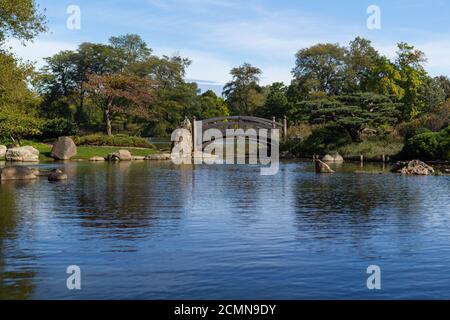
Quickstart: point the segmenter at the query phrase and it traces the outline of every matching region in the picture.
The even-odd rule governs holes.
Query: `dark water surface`
[[[428,298],[450,299],[450,176],[406,177],[388,174],[365,174],[355,173],[359,166],[346,164],[334,175],[315,175],[312,163],[304,162],[283,163],[276,176],[261,176],[257,166],[176,166],[170,163],[137,162],[112,164],[71,163],[61,164],[70,176],[68,182],[50,183],[44,178],[31,182],[5,182],[0,185],[0,298],[44,299],[48,298],[153,299],[254,299]],[[380,265],[382,273],[382,290],[371,291],[366,288],[366,268],[371,264]],[[69,291],[66,286],[66,267],[77,264],[81,268],[82,290]]]

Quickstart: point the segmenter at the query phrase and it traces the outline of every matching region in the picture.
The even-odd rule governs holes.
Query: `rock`
[[[394,172],[396,172],[405,175],[430,175],[435,173],[435,170],[430,166],[423,162],[419,160],[411,160],[413,161],[405,162],[397,162],[392,170]]]
[[[107,160],[103,157],[96,156],[91,158],[90,157],[89,161],[94,162],[103,162]]]
[[[145,160],[160,160],[158,161],[165,160],[171,160],[171,154],[165,153],[161,154],[157,154],[149,155],[145,157]]]
[[[120,150],[116,152],[108,155],[107,160],[110,161],[131,161],[132,159],[131,153],[127,150]]]
[[[57,141],[53,144],[53,147],[51,152],[51,156],[57,160],[69,160],[69,159],[77,154],[77,148],[75,144],[71,138],[70,137],[62,136],[64,137],[59,137]]]
[[[6,153],[6,160],[11,161],[33,162],[39,162],[39,151],[36,149],[30,146],[25,146],[23,147],[16,147],[8,149]]]
[[[319,160],[316,160],[315,163],[315,169],[316,173],[335,173],[335,171],[330,168],[327,164]]]
[[[322,159],[322,161],[327,162],[344,162],[344,160],[342,156],[338,153],[334,154],[336,155],[328,155],[330,154],[325,155]]]
[[[51,181],[56,181],[67,180],[68,178],[67,174],[63,173],[60,169],[53,169],[48,176],[48,180]]]
[[[1,181],[12,180],[30,180],[38,178],[36,176],[31,169],[26,167],[20,166],[8,166],[1,169],[0,170],[0,179]]]
[[[146,157],[144,156],[134,156],[133,155],[132,160],[136,161],[140,161],[145,160]]]
[[[0,145],[0,159],[6,158],[5,157],[7,151],[7,147],[3,145]]]

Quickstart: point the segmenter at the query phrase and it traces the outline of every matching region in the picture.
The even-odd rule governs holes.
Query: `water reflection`
[[[80,264],[86,276],[84,284],[87,289],[80,292],[77,298],[262,298],[340,298],[367,297],[368,293],[359,284],[365,281],[354,275],[375,261],[393,274],[399,275],[381,297],[424,297],[410,290],[409,278],[423,278],[423,293],[449,298],[444,283],[434,280],[446,278],[444,266],[450,265],[450,177],[404,177],[390,174],[382,165],[364,166],[363,170],[378,174],[361,174],[360,163],[335,166],[337,173],[333,175],[315,175],[312,162],[285,162],[276,176],[261,176],[259,166],[235,165],[216,166],[200,165],[176,166],[169,162],[68,163],[41,166],[62,166],[69,176],[68,182],[50,183],[44,178],[29,182],[9,182],[0,184],[0,298],[73,298],[65,286],[65,268],[72,264]],[[415,266],[412,272],[404,271],[409,265]]]

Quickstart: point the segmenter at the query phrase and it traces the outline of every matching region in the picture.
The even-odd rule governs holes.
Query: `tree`
[[[421,96],[422,90],[427,78],[427,73],[424,68],[423,64],[426,62],[426,58],[423,52],[406,43],[399,43],[398,46],[396,65],[400,73],[400,83],[405,93],[402,100],[404,107],[402,114],[403,118],[407,120],[417,117],[421,113],[425,106],[425,104]]]
[[[135,63],[143,62],[150,58],[152,51],[142,39],[139,35],[133,34],[128,34],[110,38],[109,41],[117,56],[116,59],[118,60],[120,72],[126,71],[126,69],[131,67]]]
[[[88,81],[85,86],[87,92],[90,96],[103,111],[106,132],[110,137],[112,134],[112,121],[116,115],[129,115],[142,118],[149,118],[152,114],[150,106],[155,100],[155,96],[153,90],[154,84],[149,80],[135,76],[122,74],[102,75],[97,75],[93,74],[89,76]]]
[[[288,99],[287,93],[288,89],[284,84],[285,83],[276,82],[268,87],[268,92],[265,103],[260,112],[260,116],[271,119],[272,117],[281,118],[288,115],[291,110],[291,105]]]
[[[32,75],[32,69],[31,65],[19,63],[13,55],[0,50],[0,138],[10,139],[14,142],[20,142],[21,137],[30,137],[40,133],[41,121],[36,115],[35,109],[39,99],[28,89],[28,85],[26,79]]]
[[[22,40],[31,40],[38,34],[46,30],[45,21],[45,16],[41,13],[38,12],[38,6],[34,0],[2,0],[0,3],[0,45],[10,36]]]
[[[450,99],[450,80],[448,77],[444,76],[439,76],[434,79],[439,83],[439,85],[443,90],[445,94],[445,100],[446,100]]]
[[[371,79],[373,75],[373,67],[376,65],[380,58],[379,53],[371,46],[371,41],[357,36],[350,44],[346,54],[345,82],[344,85],[345,91],[350,92],[360,91],[363,92],[368,90],[370,85]]]
[[[212,90],[208,90],[202,94],[198,97],[199,101],[199,106],[198,110],[195,115],[199,119],[207,119],[211,118],[231,115],[229,109],[223,98],[217,96]]]
[[[232,76],[232,81],[228,82],[224,87],[223,92],[226,102],[230,107],[232,114],[237,115],[253,115],[264,103],[264,96],[262,88],[259,86],[260,76],[263,72],[258,68],[255,67],[245,62],[242,66],[232,69],[230,73]]]
[[[446,99],[446,94],[438,78],[428,78],[425,83],[421,89],[421,93],[420,93],[424,103],[423,111],[426,112],[431,113],[437,109]]]
[[[296,63],[292,73],[295,79],[299,85],[304,86],[309,93],[314,92],[321,91],[331,95],[339,94],[342,90],[346,64],[345,57],[345,49],[337,44],[328,44],[318,44],[308,48],[300,50],[296,55]]]
[[[399,114],[400,105],[391,101],[388,97],[372,93],[357,93],[359,94],[344,95],[315,100],[305,101],[300,104],[300,108],[303,114],[309,114],[309,123],[335,127],[339,127],[348,132],[354,141],[358,140],[362,131],[367,128],[377,129],[385,125],[393,125],[397,123]]]

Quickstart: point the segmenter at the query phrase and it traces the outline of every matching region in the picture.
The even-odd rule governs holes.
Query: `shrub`
[[[339,127],[329,126],[321,128],[314,129],[309,137],[301,142],[293,143],[289,146],[291,150],[295,155],[305,157],[309,157],[315,154],[322,154],[331,153],[337,151],[341,147],[352,142],[352,139],[349,133],[345,130]]]
[[[54,119],[50,119],[45,121],[42,131],[41,138],[44,139],[56,138],[62,136],[70,136],[78,134],[78,128],[76,124],[71,120],[63,118],[56,118]]]
[[[147,140],[147,139],[140,137],[124,135],[121,134],[110,136],[99,134],[90,134],[92,135],[78,136],[74,137],[73,139],[76,145],[91,146],[106,146],[129,147],[152,148],[156,147]]]
[[[409,139],[407,141],[401,155],[404,158],[411,159],[415,158],[423,160],[450,160],[450,127],[449,127],[439,132],[427,132],[416,135]]]

